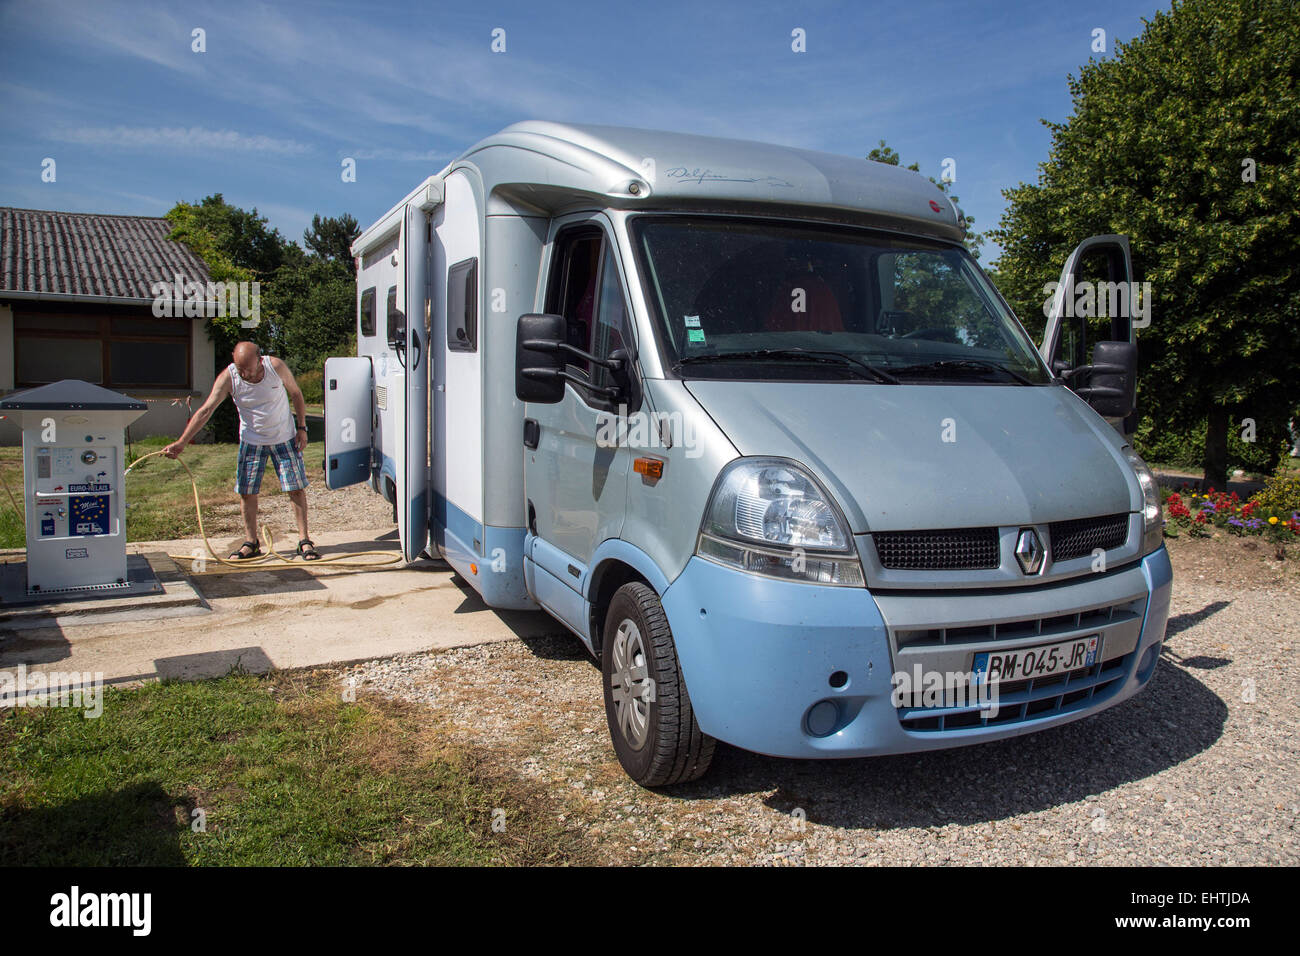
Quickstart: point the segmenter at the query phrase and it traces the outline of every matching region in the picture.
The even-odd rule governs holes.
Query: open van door
[[[368,356],[356,357],[332,357],[326,359],[324,373],[325,444],[325,481],[328,488],[337,489],[366,481],[370,478],[372,463],[372,410],[373,376],[371,360]]]
[[[1120,235],[1097,235],[1082,241],[1065,261],[1051,304],[1040,352],[1050,369],[1123,435],[1128,436],[1136,429],[1137,415],[1135,398],[1137,358],[1133,321],[1139,307],[1128,238]]]
[[[387,306],[387,331],[389,347],[400,366],[391,380],[393,388],[404,397],[394,421],[397,439],[393,444],[395,454],[396,498],[400,540],[405,561],[414,561],[424,553],[428,544],[429,520],[429,420],[428,416],[429,354],[428,317],[429,275],[428,268],[429,236],[424,214],[416,205],[407,204],[402,234],[400,271],[405,271],[401,289],[391,289]]]

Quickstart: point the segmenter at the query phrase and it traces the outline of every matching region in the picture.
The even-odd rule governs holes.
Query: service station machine
[[[17,418],[22,429],[27,553],[27,595],[128,589],[124,493],[124,433],[127,426],[146,411],[146,403],[81,380],[66,380],[11,394],[0,401],[0,413]]]

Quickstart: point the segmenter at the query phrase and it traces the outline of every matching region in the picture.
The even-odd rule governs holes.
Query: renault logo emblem
[[[1033,575],[1038,573],[1043,566],[1044,549],[1035,530],[1031,528],[1021,530],[1015,549],[1015,555],[1022,570],[1026,575]]]

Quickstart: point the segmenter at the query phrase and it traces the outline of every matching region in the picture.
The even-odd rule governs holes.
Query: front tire
[[[602,652],[603,687],[609,732],[621,765],[633,780],[647,788],[696,780],[708,770],[716,742],[700,730],[686,689],[667,618],[655,592],[645,584],[634,582],[623,585],[613,596],[605,622]]]

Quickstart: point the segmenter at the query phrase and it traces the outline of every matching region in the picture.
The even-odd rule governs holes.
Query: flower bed
[[[1166,520],[1165,533],[1167,537],[1177,537],[1185,531],[1192,537],[1212,537],[1214,528],[1220,528],[1233,535],[1244,536],[1258,535],[1278,544],[1285,544],[1300,538],[1300,512],[1274,503],[1276,498],[1262,492],[1243,502],[1237,494],[1220,492],[1212,488],[1202,494],[1187,483],[1180,490],[1161,489]]]

